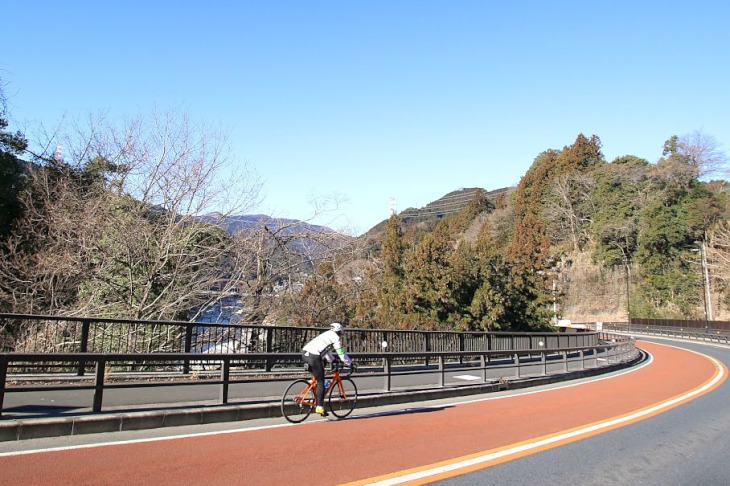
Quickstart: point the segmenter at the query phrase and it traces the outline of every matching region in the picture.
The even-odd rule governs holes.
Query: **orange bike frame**
[[[316,395],[317,384],[316,380],[313,376],[307,385],[297,396],[294,401],[311,407],[316,406]],[[339,371],[336,369],[331,377],[330,385],[325,390],[325,396],[336,383],[339,388],[340,392],[344,394],[344,390],[341,383],[342,383]],[[310,391],[313,391],[315,399],[313,403],[309,403],[309,401],[305,399]]]

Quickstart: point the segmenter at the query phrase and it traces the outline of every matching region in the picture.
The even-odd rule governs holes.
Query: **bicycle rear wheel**
[[[341,387],[336,383],[332,385],[328,394],[327,403],[328,408],[333,415],[338,418],[346,418],[353,410],[357,401],[357,388],[354,382],[348,378],[341,378]]]
[[[282,414],[289,422],[296,423],[301,422],[307,418],[313,410],[315,406],[315,397],[313,388],[305,392],[309,386],[309,381],[304,379],[298,379],[291,383],[286,390],[282,398],[281,407]]]

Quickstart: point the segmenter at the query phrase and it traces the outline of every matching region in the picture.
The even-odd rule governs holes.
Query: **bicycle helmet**
[[[339,334],[340,332],[341,334],[344,328],[342,324],[335,322],[333,322],[330,326],[330,330],[331,330]]]

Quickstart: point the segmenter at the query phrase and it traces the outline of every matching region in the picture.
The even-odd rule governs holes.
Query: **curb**
[[[169,427],[240,421],[264,418],[282,417],[279,400],[272,402],[242,405],[222,405],[136,412],[103,413],[83,416],[33,419],[12,419],[0,422],[0,441],[10,441],[76,435],[140,430]],[[610,373],[637,365],[646,359],[645,353],[640,350],[639,356],[629,362],[601,367],[541,376],[510,379],[500,382],[471,385],[446,386],[440,388],[364,394],[358,396],[358,406],[379,406],[473,395],[538,386]]]

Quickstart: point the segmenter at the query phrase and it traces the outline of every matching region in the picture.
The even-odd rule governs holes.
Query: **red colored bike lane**
[[[208,435],[12,455],[0,456],[0,485],[76,485],[89,484],[184,485],[188,484],[225,485],[254,485],[303,483],[334,484],[359,481],[423,467],[530,442],[633,413],[661,403],[675,406],[688,399],[683,394],[707,385],[713,378],[718,382],[701,393],[719,385],[718,376],[728,376],[724,366],[702,355],[673,347],[641,342],[640,346],[654,356],[651,363],[629,373],[576,385],[452,405],[415,408],[407,412],[357,417],[341,421],[310,421],[300,425]],[[594,434],[624,424],[608,425]],[[650,410],[643,419],[655,413]]]

